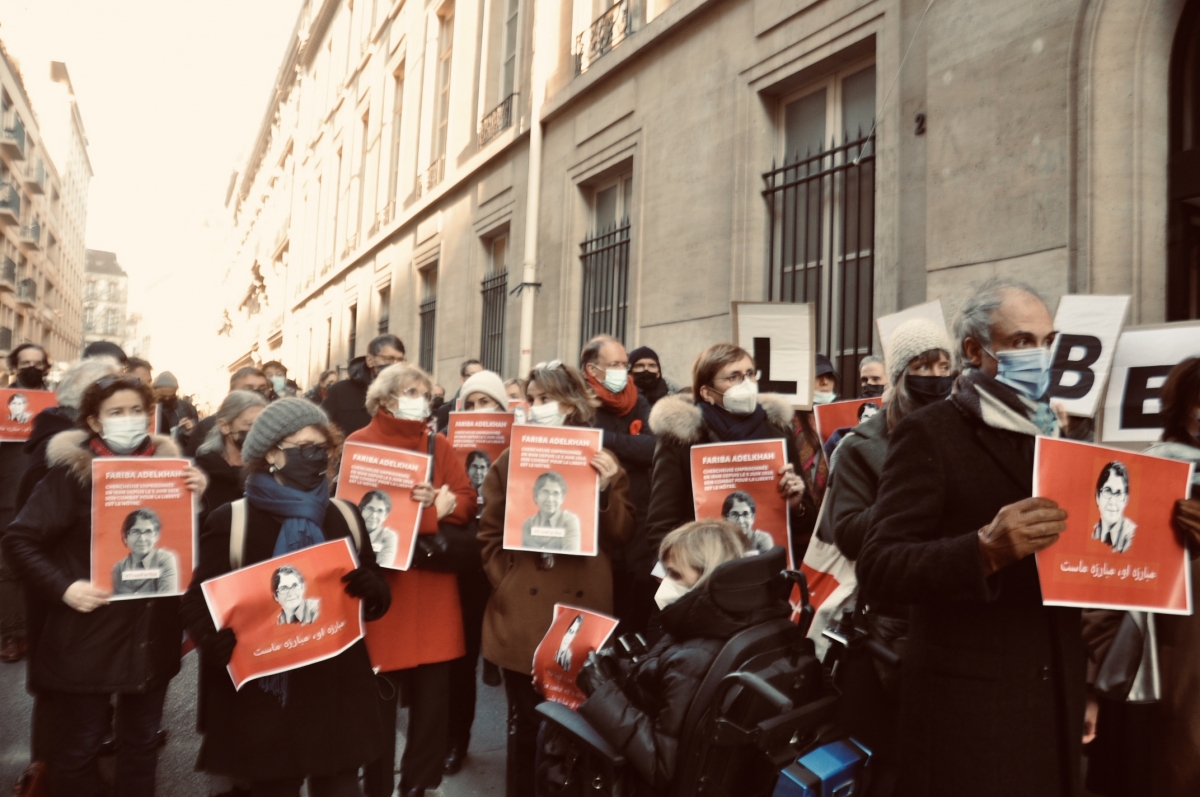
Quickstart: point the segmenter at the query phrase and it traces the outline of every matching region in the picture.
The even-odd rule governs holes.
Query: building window
[[[632,175],[626,174],[597,186],[592,196],[592,232],[581,245],[582,284],[581,340],[585,341],[599,334],[609,334],[624,343],[627,325],[630,229],[629,214],[632,196]]]
[[[390,306],[391,304],[390,287],[384,287],[379,290],[379,309],[377,329],[377,334],[387,334],[390,330]]]
[[[454,3],[448,3],[439,16],[439,23],[435,104],[434,135],[431,162],[445,157],[448,133],[448,120],[450,108],[451,71],[453,48],[454,12]]]
[[[507,231],[492,238],[486,242],[489,253],[489,271],[481,287],[483,313],[481,331],[480,358],[485,369],[498,373],[503,373],[505,320],[507,299],[507,283],[508,235]]]
[[[347,361],[352,361],[356,356],[357,327],[358,319],[358,312],[357,305],[353,305],[349,308],[348,317],[348,352]]]
[[[419,366],[431,374],[434,366],[436,326],[437,284],[437,264],[421,270],[422,298],[419,310],[420,335],[419,340]]]
[[[85,332],[93,332],[95,324],[94,317],[94,308],[90,306],[84,307],[83,324]]]
[[[829,356],[840,373],[857,373],[860,360],[872,351],[874,264],[874,139],[871,132],[875,110],[875,66],[840,72],[781,103],[779,125],[782,135],[781,164],[763,175],[769,222],[769,253],[767,297],[770,301],[814,303],[819,351]]]
[[[324,370],[330,370],[332,362],[331,356],[332,352],[332,318],[331,316],[327,318],[326,328],[325,345]]]
[[[1200,319],[1200,182],[1200,82],[1200,1],[1192,0],[1185,9],[1178,25],[1171,57],[1169,104],[1170,121],[1168,167],[1168,286],[1166,292],[1166,316],[1168,321]]]
[[[360,238],[363,230],[363,217],[367,171],[367,163],[370,151],[369,128],[369,112],[363,116],[361,121],[360,156],[358,175],[358,186],[356,228],[356,235]]]
[[[514,93],[517,56],[517,47],[519,32],[519,0],[505,0],[506,8],[504,34],[504,58],[502,68],[502,77],[500,99],[502,100]]]

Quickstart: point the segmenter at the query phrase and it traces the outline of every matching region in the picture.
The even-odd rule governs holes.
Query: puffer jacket
[[[38,644],[30,661],[29,678],[33,688],[72,693],[145,693],[163,684],[179,672],[182,635],[178,596],[114,602],[88,613],[77,612],[62,601],[62,595],[74,581],[90,579],[92,463],[95,455],[88,446],[91,434],[75,429],[55,436],[46,449],[49,469],[3,537],[4,552],[29,587],[36,591],[48,609]],[[179,457],[178,449],[170,438],[157,435],[153,439],[157,459]]]
[[[789,607],[772,583],[786,563],[786,551],[780,546],[760,556],[727,562],[715,569],[709,579],[660,613],[664,636],[626,673],[624,690],[616,681],[607,681],[578,708],[579,713],[630,762],[639,776],[656,793],[664,793],[672,782],[684,726],[692,702],[712,664],[728,640],[741,631],[770,620],[788,617]],[[733,612],[724,607],[719,592],[729,590],[745,594],[745,588],[756,585],[759,599],[747,611]],[[717,593],[711,588],[720,583]]]

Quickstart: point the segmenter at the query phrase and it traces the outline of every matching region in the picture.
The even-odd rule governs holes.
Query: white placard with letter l
[[[1051,399],[1062,404],[1069,415],[1094,417],[1103,394],[1131,296],[1066,295],[1061,297],[1055,317],[1055,328],[1058,334],[1052,357],[1052,372],[1049,393]]]
[[[1200,322],[1191,321],[1126,329],[1118,340],[1105,400],[1102,434],[1102,442],[1153,442],[1159,439],[1161,431],[1159,392],[1172,368],[1186,357],[1200,356]]]
[[[815,313],[813,304],[762,302],[732,302],[734,342],[753,356],[757,366],[762,372],[759,384],[759,392],[779,394],[789,400],[794,407],[807,410],[812,408],[812,396],[815,379]]]
[[[939,298],[932,301],[910,307],[896,313],[879,317],[876,321],[880,342],[886,357],[891,336],[902,323],[915,318],[925,318],[932,321],[945,329],[946,325],[943,309]]]

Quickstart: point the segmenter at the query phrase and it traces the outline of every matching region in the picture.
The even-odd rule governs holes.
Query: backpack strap
[[[342,514],[349,528],[355,543],[356,553],[363,550],[363,534],[359,524],[359,520],[350,504],[343,499],[337,498],[332,498],[331,501],[339,510]]]
[[[240,569],[244,560],[244,545],[246,529],[246,502],[244,498],[231,502],[231,520],[229,557],[230,565],[233,570]]]

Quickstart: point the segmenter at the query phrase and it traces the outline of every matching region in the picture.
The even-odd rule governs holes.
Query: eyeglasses
[[[158,534],[158,531],[153,529],[132,529],[126,532],[126,537],[131,538],[152,537]]]
[[[323,444],[317,444],[310,443],[297,446],[294,445],[286,447],[281,444],[275,446],[282,451],[295,451],[299,453],[300,458],[305,460],[314,461],[319,459],[328,452],[328,447]]]
[[[98,380],[94,383],[94,387],[100,390],[107,390],[114,386],[132,389],[136,389],[143,384],[140,379],[135,376],[121,375],[109,375]]]
[[[303,583],[294,583],[286,585],[281,584],[277,590],[277,594],[290,593],[295,593],[303,589]]]
[[[1113,490],[1105,485],[1099,492],[1099,496],[1102,500],[1107,501],[1116,498],[1122,498],[1126,497],[1126,492],[1123,490]]]
[[[421,391],[414,387],[410,387],[404,390],[403,390],[400,396],[395,396],[398,400],[401,396],[409,398],[425,398],[427,401],[431,399],[431,393],[428,391]]]
[[[735,372],[726,376],[714,378],[712,382],[728,382],[732,387],[740,384],[746,380],[757,383],[762,372],[758,370],[750,370],[745,372]]]
[[[372,357],[377,366],[381,366],[383,367],[392,365],[406,361],[404,357],[395,358],[390,356],[377,355]]]

